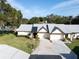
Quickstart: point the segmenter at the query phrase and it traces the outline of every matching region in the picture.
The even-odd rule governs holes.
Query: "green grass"
[[[17,37],[13,34],[3,34],[5,35],[0,35],[0,44],[6,44],[14,47],[24,51],[28,53],[31,53],[32,51],[32,49],[34,49],[38,46],[39,42],[39,40],[27,39],[29,38],[23,37]]]
[[[72,40],[74,41],[70,44],[67,44],[70,49],[75,53],[77,54],[78,58],[79,59],[79,39],[75,40]]]
[[[69,48],[74,49],[74,47],[79,46],[79,39],[75,40],[73,40],[72,43],[68,44]]]

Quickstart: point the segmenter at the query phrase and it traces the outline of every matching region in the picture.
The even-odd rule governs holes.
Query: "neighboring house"
[[[74,39],[78,37],[79,33],[79,25],[71,25],[57,24],[28,24],[30,25],[26,24],[21,24],[19,28],[17,30],[16,28],[17,35],[24,35],[22,36],[26,35],[24,36],[28,35],[26,36],[30,35],[28,36],[32,35],[33,36],[38,35],[39,38],[42,39],[40,38],[50,39],[51,41],[56,40],[62,40],[66,37],[65,36],[71,39],[71,42],[73,38]]]
[[[13,31],[12,27],[10,26],[0,26],[0,31],[5,31],[6,32]]]

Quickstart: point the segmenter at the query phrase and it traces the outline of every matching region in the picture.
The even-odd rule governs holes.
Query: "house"
[[[0,34],[5,33],[10,33],[14,32],[12,27],[10,26],[0,26]]]
[[[79,25],[71,25],[57,24],[21,24],[19,28],[17,30],[16,28],[17,35],[21,35],[25,36],[28,35],[26,36],[30,35],[28,36],[33,35],[31,36],[35,37],[35,35],[39,35],[37,36],[41,39],[45,39],[43,38],[47,39],[50,39],[51,41],[62,40],[66,37],[70,38],[72,42],[72,39],[74,39],[78,37],[79,33]]]

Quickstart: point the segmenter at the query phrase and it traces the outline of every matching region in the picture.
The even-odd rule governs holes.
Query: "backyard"
[[[39,40],[37,39],[30,39],[26,37],[17,37],[13,34],[2,34],[4,35],[0,35],[0,45],[3,44],[5,44],[16,48],[24,51],[28,53],[31,53],[33,49],[34,49],[38,46],[39,42]]]
[[[72,40],[74,41],[70,44],[68,44],[69,48],[74,52],[77,54],[78,58],[79,59],[79,39],[75,39],[77,40]]]

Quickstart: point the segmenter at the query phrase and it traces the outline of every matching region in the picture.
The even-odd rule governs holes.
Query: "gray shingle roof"
[[[59,25],[54,25],[57,27],[63,32],[66,33],[70,33],[70,28],[69,27],[71,26],[65,25],[61,25],[63,24]]]
[[[18,31],[31,31],[32,29],[32,25],[26,24],[21,24],[19,28],[15,30]]]
[[[79,33],[79,25],[69,25],[70,27],[70,32],[73,33]]]
[[[38,32],[40,29],[40,28],[44,27],[47,31],[49,31],[50,34],[55,27],[59,28],[62,32],[67,33],[78,33],[79,31],[79,25],[70,25],[58,24],[21,24],[20,27],[15,31],[32,31],[32,29],[34,33],[33,27],[35,30],[36,31]],[[37,27],[37,28],[36,29],[36,27]]]
[[[0,30],[1,31],[12,31],[12,28],[10,26],[6,26],[2,27],[1,25]]]

